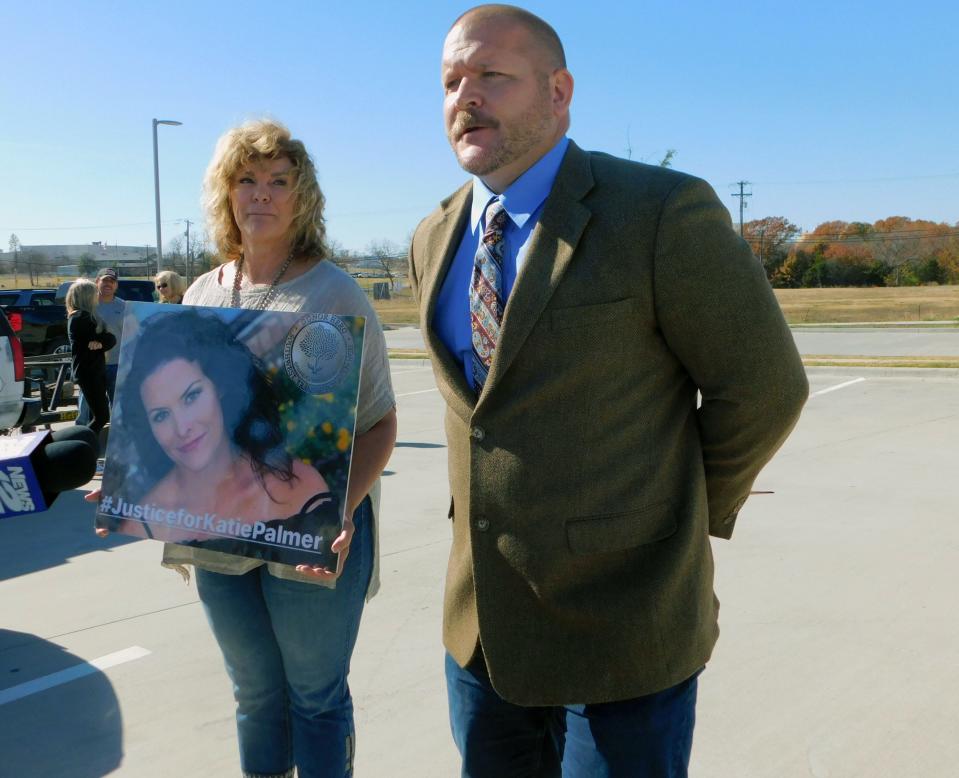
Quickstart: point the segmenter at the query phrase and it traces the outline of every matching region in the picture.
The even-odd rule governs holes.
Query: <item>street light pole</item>
[[[154,165],[155,193],[156,244],[157,258],[157,272],[160,273],[162,260],[161,247],[162,243],[161,232],[160,199],[159,179],[157,126],[161,124],[172,126],[180,126],[182,122],[171,120],[160,120],[153,118],[152,123],[153,157]]]

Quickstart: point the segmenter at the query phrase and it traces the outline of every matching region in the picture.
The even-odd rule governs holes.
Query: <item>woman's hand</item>
[[[342,530],[331,546],[331,550],[338,553],[337,570],[333,572],[324,567],[312,567],[308,565],[297,565],[295,569],[300,573],[321,580],[334,581],[341,575],[349,553],[349,549],[355,529],[351,511],[350,516],[344,518]]]
[[[91,340],[88,344],[88,348],[94,351],[98,350],[102,350],[103,346],[101,342],[95,340]]]
[[[95,489],[83,496],[85,501],[90,502],[97,503],[101,495],[101,489]],[[109,535],[109,530],[105,528],[100,528],[98,527],[94,529],[98,537],[104,538]]]

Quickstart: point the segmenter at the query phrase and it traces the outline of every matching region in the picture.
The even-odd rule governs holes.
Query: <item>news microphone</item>
[[[77,488],[91,481],[95,474],[99,448],[97,436],[87,427],[80,424],[54,431],[49,441],[33,455],[32,461],[39,485],[49,505],[60,492]]]

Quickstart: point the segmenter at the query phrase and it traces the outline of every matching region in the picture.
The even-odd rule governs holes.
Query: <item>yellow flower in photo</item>
[[[344,428],[339,428],[336,446],[342,453],[349,449],[351,442],[351,434]]]
[[[328,435],[332,434],[333,430],[333,425],[328,421],[322,422],[321,428],[324,433]]]

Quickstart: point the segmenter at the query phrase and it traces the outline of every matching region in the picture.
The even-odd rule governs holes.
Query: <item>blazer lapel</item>
[[[434,371],[444,379],[439,382],[439,388],[450,408],[462,418],[467,419],[471,416],[476,400],[476,395],[469,386],[461,369],[431,325],[439,295],[457,249],[470,211],[472,184],[465,184],[442,204],[443,212],[437,224],[428,234],[425,249],[426,272],[422,281],[422,298],[427,302],[420,326],[429,350],[434,356]]]
[[[588,155],[571,141],[565,157],[531,238],[529,249],[506,305],[500,336],[487,380],[480,396],[480,402],[507,371],[541,315],[572,259],[581,236],[592,214],[580,201],[594,185]]]

